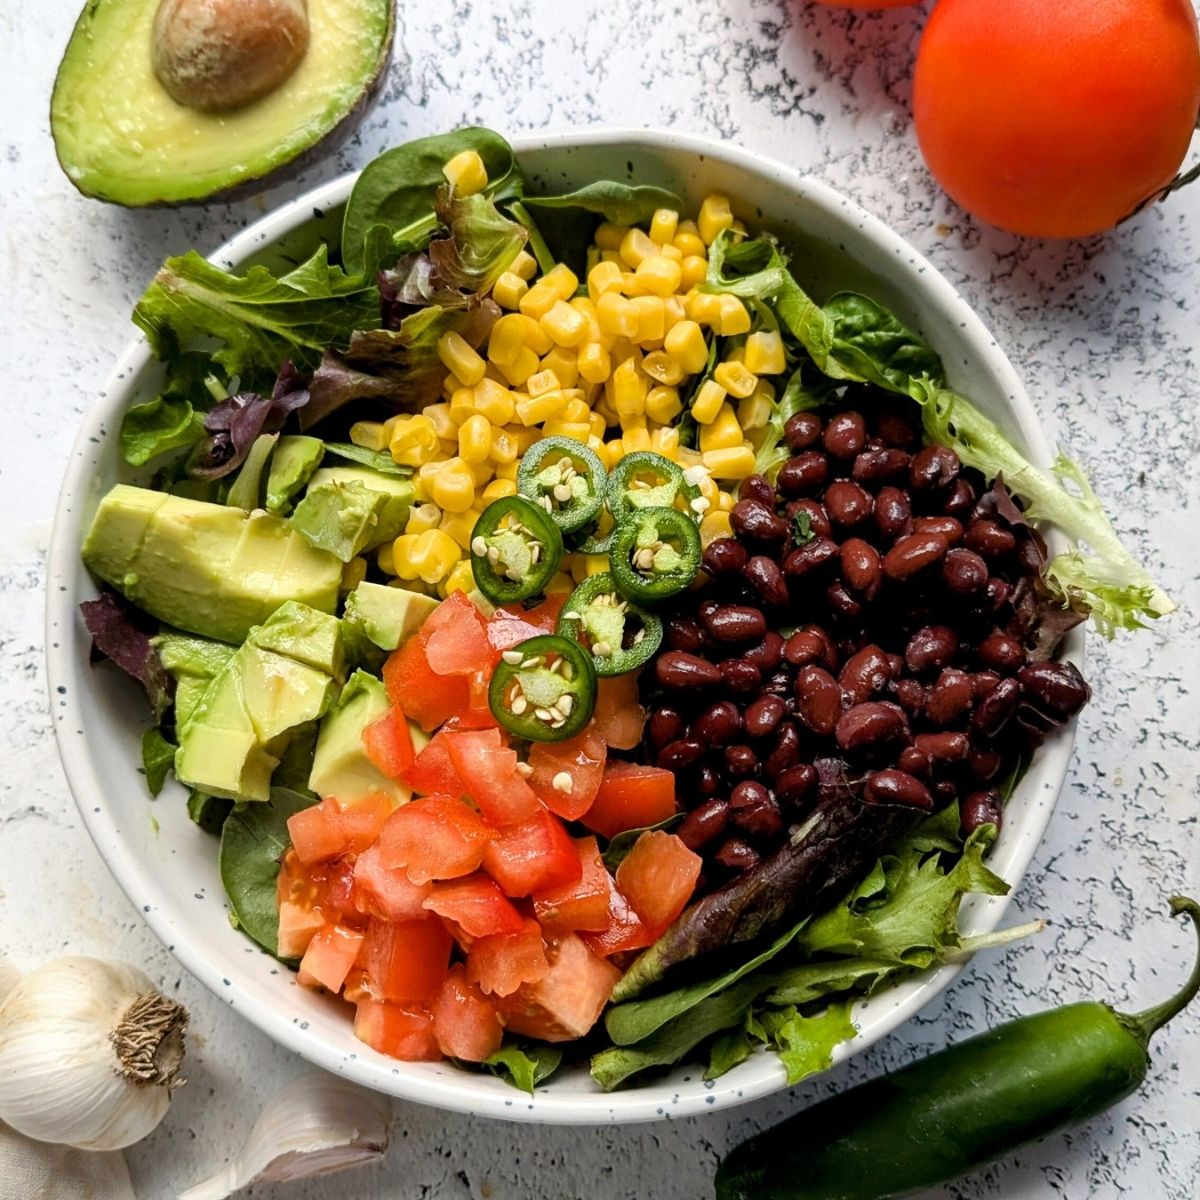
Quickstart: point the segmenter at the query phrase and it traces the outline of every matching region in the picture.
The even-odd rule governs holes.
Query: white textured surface
[[[55,166],[45,115],[51,79],[76,11],[66,0],[12,0],[0,10],[0,256],[4,439],[0,440],[0,703],[7,718],[0,740],[0,949],[22,967],[67,950],[118,955],[139,962],[193,1009],[189,1082],[158,1133],[128,1154],[140,1200],[164,1200],[224,1162],[264,1097],[301,1066],[200,989],[150,936],[97,859],[67,796],[50,735],[41,661],[41,568],[54,496],[75,423],[128,334],[127,311],[162,256],[194,245],[208,248],[278,201],[405,138],[476,120],[506,130],[598,122],[662,124],[733,139],[811,170],[877,212],[936,262],[994,330],[1067,447],[1087,463],[1118,521],[1184,608],[1165,625],[1111,645],[1092,639],[1089,672],[1097,695],[1082,719],[1075,765],[1049,833],[1012,912],[1054,921],[1038,943],[975,963],[949,992],[893,1039],[814,1084],[728,1114],[624,1131],[520,1128],[404,1106],[388,1163],[347,1177],[260,1192],[306,1200],[340,1197],[691,1197],[708,1195],[713,1160],[727,1145],[822,1094],[1021,1012],[1072,999],[1100,996],[1132,1009],[1156,1000],[1179,981],[1190,941],[1162,915],[1167,893],[1200,888],[1200,638],[1200,544],[1195,535],[1200,360],[1196,295],[1200,281],[1200,192],[1192,189],[1109,238],[1068,245],[1030,243],[978,228],[939,194],[920,164],[907,114],[910,68],[923,10],[865,16],[807,8],[801,1],[703,0],[676,6],[556,3],[406,5],[385,98],[353,144],[297,181],[235,206],[131,214],[78,198]],[[1160,1034],[1151,1081],[1139,1095],[1080,1130],[1027,1149],[980,1176],[930,1197],[1195,1200],[1200,1169],[1200,1010]]]

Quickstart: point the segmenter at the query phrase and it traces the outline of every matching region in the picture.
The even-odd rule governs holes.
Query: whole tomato
[[[952,198],[981,220],[1017,233],[1051,237],[1080,237],[1108,229],[1172,179],[1186,153],[1200,107],[1200,42],[1191,0],[939,0],[928,22],[918,53],[914,83],[914,118],[920,146],[931,172]]]

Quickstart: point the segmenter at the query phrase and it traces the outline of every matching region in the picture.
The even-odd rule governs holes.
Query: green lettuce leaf
[[[440,279],[450,287],[477,294],[488,291],[511,265],[523,248],[528,238],[526,228],[501,214],[490,195],[484,194],[460,197],[444,186],[437,194],[437,214],[448,231],[448,237],[435,239],[428,247],[428,255]]]
[[[507,1079],[517,1088],[532,1095],[536,1086],[548,1078],[558,1069],[563,1057],[563,1050],[549,1045],[512,1043],[504,1046],[482,1061],[481,1065],[496,1074]]]
[[[709,1059],[703,1078],[708,1081],[718,1078],[747,1059],[754,1050],[755,1041],[744,1027],[728,1031],[717,1036],[709,1050]]]
[[[827,1069],[831,1064],[836,1045],[855,1037],[856,1029],[851,1019],[849,1002],[832,1003],[822,1011],[811,1016],[803,1016],[795,1006],[779,1009],[766,1009],[758,1018],[770,1045],[775,1049],[787,1072],[787,1080],[789,1087],[809,1076]]]
[[[223,397],[224,391],[210,375],[211,357],[205,352],[187,352],[179,355],[168,364],[166,382],[160,395],[148,402],[132,406],[124,416],[120,436],[123,457],[129,465],[140,466],[171,450],[192,446],[204,437],[204,413],[217,397],[209,386],[210,381]]]
[[[149,790],[152,796],[157,797],[163,788],[168,773],[173,766],[177,746],[164,737],[156,726],[147,730],[143,735],[141,745],[143,766]]]

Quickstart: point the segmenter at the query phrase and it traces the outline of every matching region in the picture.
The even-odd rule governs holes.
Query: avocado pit
[[[154,72],[168,93],[180,104],[204,112],[223,112],[243,107],[272,92],[291,76],[306,54],[309,43],[309,23],[306,0],[160,0],[151,34]]]

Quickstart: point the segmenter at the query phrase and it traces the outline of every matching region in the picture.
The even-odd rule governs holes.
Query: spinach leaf
[[[389,454],[360,447],[351,443],[325,442],[325,453],[334,457],[366,466],[382,474],[401,477],[411,476],[413,472],[412,468],[398,464]]]
[[[133,320],[145,333],[157,357],[169,360],[203,340],[215,338],[221,343],[211,359],[226,377],[240,375],[243,386],[257,386],[273,380],[281,363],[291,358],[303,370],[314,367],[329,344],[346,342],[353,330],[373,324],[378,318],[379,292],[375,282],[349,276],[329,263],[324,244],[308,260],[278,278],[264,266],[252,266],[243,275],[226,272],[192,251],[166,261],[134,309]]]
[[[481,1066],[506,1079],[519,1089],[532,1095],[536,1086],[547,1079],[558,1069],[563,1057],[562,1050],[553,1046],[538,1044],[511,1043],[503,1046],[479,1064],[470,1064]]]
[[[754,1050],[754,1040],[745,1028],[729,1030],[715,1038],[709,1052],[709,1060],[703,1077],[707,1082],[716,1079],[747,1059]]]
[[[152,796],[157,797],[160,793],[165,782],[168,771],[173,767],[177,746],[164,737],[159,728],[155,727],[144,732],[141,743],[142,760],[148,788]]]
[[[904,970],[894,963],[878,959],[855,957],[812,963],[807,963],[775,970],[767,980],[763,995],[767,1004],[803,1006],[835,994],[855,992],[870,995],[883,982]]]
[[[233,802],[227,799],[210,795],[197,789],[193,789],[187,802],[188,815],[203,831],[216,836],[220,835],[224,823],[233,809]]]
[[[289,741],[272,776],[272,783],[275,788],[281,788],[317,800],[316,793],[309,788],[308,783],[312,770],[314,750],[319,728],[318,722],[298,727],[293,731]]]
[[[315,797],[277,787],[272,789],[270,801],[242,804],[230,813],[222,827],[219,860],[221,879],[238,925],[272,955],[278,956],[278,905],[276,895],[276,882],[282,857],[291,844],[287,829],[287,818],[315,803]]]
[[[608,843],[602,856],[605,864],[610,872],[614,872],[632,849],[639,837],[645,832],[660,831],[668,831],[674,828],[684,820],[685,814],[681,812],[673,814],[657,824],[625,831],[614,836]]]
[[[931,347],[911,331],[889,310],[867,297],[854,293],[844,292],[831,297],[822,308],[831,322],[833,331],[831,353],[845,369],[852,370],[859,378],[923,403],[933,389],[944,387],[945,382],[942,361]]]
[[[648,222],[656,210],[663,208],[679,211],[684,207],[679,196],[669,190],[649,185],[631,185],[609,180],[603,180],[590,183],[572,192],[556,195],[527,195],[522,198],[525,207],[551,209],[577,208],[599,215],[609,222],[619,225],[632,225]]]
[[[487,194],[499,202],[520,197],[524,181],[511,147],[502,136],[482,127],[473,127],[416,140],[383,153],[366,166],[354,185],[343,218],[341,256],[348,272],[365,274],[410,250],[422,248],[440,225],[435,210],[436,192],[447,182],[442,168],[456,154],[472,149],[480,155],[488,174]]]

